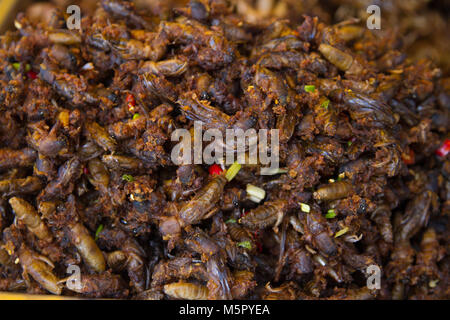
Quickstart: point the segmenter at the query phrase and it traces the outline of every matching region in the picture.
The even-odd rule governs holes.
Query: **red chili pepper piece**
[[[440,147],[436,150],[436,154],[441,157],[445,157],[450,151],[450,139],[446,139],[442,146]]]
[[[89,173],[89,169],[87,167],[83,167],[83,173],[86,175],[90,174]]]
[[[126,100],[128,109],[130,112],[134,112],[134,109],[136,105],[136,102],[134,96],[131,94],[127,94]]]
[[[132,104],[134,107],[135,103],[135,99],[133,95],[131,94],[127,94],[126,101],[128,104]]]
[[[218,164],[214,164],[209,167],[209,174],[212,175],[217,175],[215,174],[220,175],[223,171],[223,170]]]
[[[405,153],[402,154],[402,158],[403,162],[407,165],[410,165],[415,163],[415,155],[414,151],[410,148],[409,147],[409,152]]]
[[[27,77],[33,80],[37,78],[37,73],[31,70],[26,73]]]

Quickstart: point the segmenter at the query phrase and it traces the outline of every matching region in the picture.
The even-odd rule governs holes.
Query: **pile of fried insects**
[[[316,17],[304,16],[299,23],[269,17],[263,21],[249,22],[226,0],[193,0],[163,16],[136,9],[133,3],[126,1],[102,0],[93,14],[82,15],[81,29],[68,30],[65,10],[57,11],[48,21],[35,23],[20,13],[14,22],[15,30],[0,36],[0,291],[87,297],[134,299],[449,299],[450,144],[449,133],[450,80],[429,60],[412,61],[402,52],[402,41],[391,32],[366,29],[365,21],[350,20],[327,26]],[[279,129],[280,168],[262,176],[261,164],[205,165],[175,165],[170,156],[175,144],[170,137],[176,129],[192,129],[195,121],[203,121],[203,129]],[[368,285],[369,270],[378,270],[378,286]],[[69,286],[68,269],[80,271],[78,282]]]
[[[379,8],[380,28],[377,32],[395,32],[402,43],[402,52],[407,53],[409,58],[417,59],[427,57],[433,60],[443,72],[450,73],[450,35],[447,31],[450,27],[450,0],[415,0],[411,1],[387,0],[378,1],[368,0],[228,0],[235,6],[235,10],[243,21],[251,23],[265,23],[269,18],[290,19],[292,23],[301,23],[304,19],[303,15],[317,16],[321,22],[331,24],[357,17],[363,21],[373,22],[370,16],[374,17],[373,4]],[[30,3],[25,12],[31,21],[45,21],[51,19],[54,10],[59,7],[65,11],[70,5],[78,5],[84,14],[93,13],[97,6],[98,0],[49,0]],[[188,4],[191,0],[132,0],[138,10],[142,9],[160,17],[167,17],[173,14],[172,9]]]

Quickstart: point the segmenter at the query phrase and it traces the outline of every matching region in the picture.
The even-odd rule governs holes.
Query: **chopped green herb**
[[[348,232],[349,228],[348,227],[344,227],[344,228],[340,230],[337,232],[336,233],[334,237],[336,238],[339,237]]]
[[[130,182],[134,181],[134,180],[133,176],[132,176],[128,174],[124,174],[122,177],[122,179],[128,182]]]
[[[95,233],[95,241],[97,241],[100,233],[103,229],[104,228],[103,224],[100,224]]]
[[[302,211],[306,213],[309,213],[310,211],[310,207],[309,205],[304,203],[300,203],[301,208],[301,212]]]
[[[31,70],[31,68],[30,64],[26,64],[25,67],[25,71],[27,72]]]
[[[261,168],[260,174],[267,175],[273,175],[287,173],[288,171],[287,169],[277,168],[278,169],[272,168]]]
[[[244,242],[239,242],[237,245],[241,247],[243,247],[250,250],[252,249],[252,246],[250,241],[242,241]]]
[[[246,191],[249,196],[250,200],[251,200],[258,203],[265,198],[265,190],[255,186],[251,184],[247,184],[247,186]]]
[[[324,216],[328,219],[331,219],[336,217],[336,214],[334,209],[330,209],[329,211],[328,209],[326,216]]]
[[[349,147],[353,144],[352,143],[351,141],[348,141],[347,144]]]
[[[232,223],[236,223],[236,220],[232,218],[228,219],[225,223],[227,224]]]
[[[234,162],[226,172],[225,176],[228,181],[231,181],[237,174],[241,168],[241,164],[237,163],[239,162]]]
[[[132,118],[132,120],[135,120],[141,117],[142,116],[138,113],[135,113]]]
[[[18,71],[20,69],[20,65],[22,65],[18,62],[14,63],[12,63],[12,65],[14,68],[14,69]]]
[[[308,92],[313,93],[315,90],[315,86],[313,85],[305,85],[304,88],[305,91]]]
[[[430,288],[435,288],[437,284],[439,281],[440,280],[433,280],[429,281],[429,284],[428,284]]]
[[[323,103],[322,101],[321,107],[325,108],[323,109],[328,109],[328,107],[330,102],[327,98]]]

